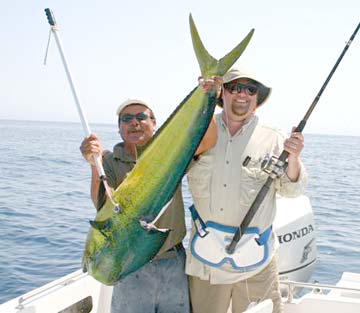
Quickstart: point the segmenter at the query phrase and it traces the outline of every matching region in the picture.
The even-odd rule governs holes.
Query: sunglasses
[[[235,84],[224,84],[224,89],[228,91],[229,93],[234,94],[240,93],[243,89],[245,93],[250,96],[254,96],[258,92],[258,88],[257,86],[252,84],[247,84],[237,83]]]
[[[135,114],[130,114],[128,113],[120,116],[120,121],[125,122],[123,123],[128,123],[135,118],[135,119],[139,121],[143,121],[149,118],[149,115],[146,114],[142,112]]]

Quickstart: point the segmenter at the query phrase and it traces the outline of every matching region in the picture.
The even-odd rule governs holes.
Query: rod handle
[[[48,21],[51,26],[55,26],[56,25],[56,21],[53,13],[49,8],[46,8],[45,11]]]
[[[301,133],[305,127],[306,126],[306,122],[308,122],[304,119],[302,120],[301,121],[297,127],[296,126],[295,132],[299,132]]]
[[[96,167],[98,174],[100,180],[102,181],[106,179],[106,177],[102,164],[102,160],[101,156],[94,156],[94,160],[96,165]]]

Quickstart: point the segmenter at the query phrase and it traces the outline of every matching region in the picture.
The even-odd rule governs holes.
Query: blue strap
[[[189,208],[190,212],[196,228],[198,234],[201,238],[205,237],[208,233],[208,231],[206,228],[206,224],[205,224],[196,210],[196,209],[193,203]],[[272,230],[272,224],[271,226],[267,228],[264,232],[260,234],[258,239],[256,239],[256,241],[259,245],[263,245],[267,243],[268,240]]]
[[[258,239],[256,239],[257,243],[260,245],[265,245],[268,240],[272,230],[272,224],[271,226],[267,228],[264,232],[260,234]]]
[[[196,210],[194,204],[192,204],[189,208],[193,220],[198,234],[201,238],[205,237],[208,233],[207,229],[206,231],[206,226],[205,224]]]

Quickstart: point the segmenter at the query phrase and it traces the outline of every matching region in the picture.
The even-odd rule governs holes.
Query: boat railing
[[[355,288],[336,286],[334,285],[320,284],[316,282],[314,283],[309,283],[293,281],[280,281],[281,286],[282,285],[286,285],[288,292],[286,296],[287,296],[287,302],[290,303],[293,301],[294,297],[294,290],[297,288],[301,288],[312,289],[312,293],[322,294],[324,289],[325,290],[331,291],[334,290],[350,292],[358,293],[360,297],[360,288]]]
[[[58,279],[45,285],[27,293],[22,296],[18,298],[18,304],[16,308],[20,310],[23,309],[25,303],[27,303],[35,300],[39,297],[49,293],[59,288],[61,288],[70,284],[88,275],[88,273],[83,273],[82,270],[79,270],[75,272]]]

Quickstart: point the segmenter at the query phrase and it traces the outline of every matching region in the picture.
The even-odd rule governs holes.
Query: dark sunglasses
[[[237,83],[235,84],[224,84],[224,89],[226,89],[229,93],[234,94],[240,93],[243,89],[244,90],[246,94],[252,96],[258,93],[258,88],[257,86],[252,84],[247,84]]]
[[[120,121],[125,122],[123,123],[128,123],[134,118],[139,121],[143,121],[149,118],[149,115],[146,114],[142,112],[136,114],[135,115],[131,114],[128,113],[120,116]]]

